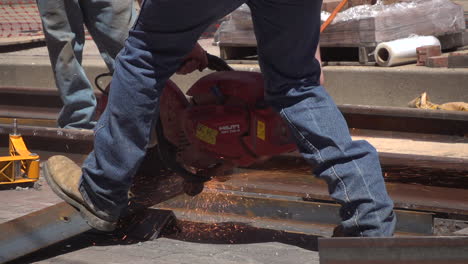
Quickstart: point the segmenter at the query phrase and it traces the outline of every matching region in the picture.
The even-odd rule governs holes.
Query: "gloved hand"
[[[197,43],[191,52],[185,57],[182,65],[176,73],[179,74],[187,74],[197,70],[201,71],[206,68],[208,64],[208,60],[206,55],[206,51]]]

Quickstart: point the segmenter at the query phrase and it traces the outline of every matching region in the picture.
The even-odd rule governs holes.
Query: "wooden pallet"
[[[463,9],[461,6],[448,2],[441,6],[435,11],[430,2],[424,3],[400,13],[392,12],[387,12],[375,17],[351,20],[330,25],[320,36],[320,42],[322,46],[335,46],[339,45],[344,46],[369,46],[375,43],[380,43],[403,38],[413,35],[426,36],[440,36],[464,31],[466,28]]]
[[[420,3],[416,6],[400,12],[384,12],[379,16],[352,20],[345,22],[338,22],[329,26],[320,36],[320,43],[323,61],[354,61],[363,64],[374,63],[372,52],[379,43],[407,37],[412,35],[429,36],[436,36],[441,40],[443,50],[449,50],[466,45],[468,40],[465,35],[466,28],[463,8],[448,1],[439,5],[435,11],[431,1]],[[227,32],[220,32],[219,37],[220,52],[223,59],[239,59],[243,56],[252,56],[255,52],[256,40],[252,29],[246,29],[244,24],[244,29]],[[448,21],[447,18],[453,18],[453,21]]]
[[[333,45],[326,43],[321,43],[321,53],[322,61],[329,64],[362,65],[375,65],[375,61],[373,53],[378,43],[363,43],[356,45],[337,44]],[[257,54],[255,38],[252,31],[252,37],[249,39],[245,37],[247,35],[243,32],[244,38],[241,40],[245,43],[236,43],[235,34],[231,34],[231,42],[220,42],[219,45],[221,58],[228,60],[240,60],[254,58]],[[452,51],[459,47],[462,47],[468,45],[468,31],[464,31],[437,36],[444,51]]]
[[[329,45],[321,43],[321,53],[322,61],[327,62],[357,62],[361,65],[375,65],[374,51],[378,43],[364,43],[355,46],[337,45]],[[463,31],[461,32],[451,33],[437,36],[441,44],[441,49],[446,52],[453,51],[468,44],[468,31]]]

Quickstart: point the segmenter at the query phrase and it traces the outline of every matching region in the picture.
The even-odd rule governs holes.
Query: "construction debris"
[[[408,105],[409,107],[425,109],[443,110],[456,111],[468,111],[468,103],[464,102],[450,102],[442,104],[435,104],[429,101],[426,91],[419,96],[411,101]]]
[[[468,53],[454,52],[453,52],[448,55],[448,68],[468,68]]]
[[[441,50],[454,49],[466,45],[464,34],[466,27],[463,7],[448,0],[415,0],[411,1],[391,0],[357,0],[353,1],[349,0],[343,11],[338,14],[330,25],[321,33],[320,44],[322,51],[322,61],[340,61],[336,54],[340,55],[345,61],[349,61],[350,49],[356,49],[359,55],[353,59],[367,65],[375,61],[372,53],[380,43],[416,36],[436,36],[440,41]],[[250,15],[250,10],[247,5],[243,5],[231,14],[221,25],[216,34],[216,41],[220,48],[221,56],[225,59],[241,59],[241,56],[248,56],[257,54],[255,48],[257,44]],[[330,13],[341,1],[337,0],[327,0],[322,4],[322,21],[326,21]],[[333,60],[328,58],[326,49],[333,49]],[[339,53],[337,49],[347,50]],[[244,52],[249,48],[249,52]]]
[[[435,56],[427,58],[426,63],[425,61],[425,66],[432,68],[444,68],[448,67],[448,57],[443,55],[439,55],[441,56]]]
[[[426,46],[438,46],[440,51],[440,41],[436,37],[432,36],[414,36],[410,37],[381,43],[380,42],[375,49],[374,55],[376,63],[380,66],[388,67],[412,63],[418,61],[418,56],[417,51],[419,47]]]
[[[417,66],[422,66],[426,65],[426,62],[429,57],[439,56],[442,54],[441,51],[441,46],[439,45],[426,45],[428,46],[423,46],[416,49],[417,57]]]

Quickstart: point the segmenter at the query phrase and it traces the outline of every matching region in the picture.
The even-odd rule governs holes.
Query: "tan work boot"
[[[117,219],[114,219],[96,208],[90,202],[85,200],[79,190],[79,185],[82,173],[81,168],[68,158],[64,156],[53,156],[43,165],[43,174],[52,190],[61,198],[77,209],[88,224],[95,229],[102,231],[113,231],[116,225]]]

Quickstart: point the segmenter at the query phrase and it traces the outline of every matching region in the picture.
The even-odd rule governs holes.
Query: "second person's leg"
[[[71,1],[59,0],[38,0],[37,3],[41,17],[45,36],[56,84],[61,96],[62,101],[64,105],[59,115],[58,122],[58,127],[67,128],[92,129],[96,123],[93,120],[96,102],[92,86],[87,77],[81,64],[84,42],[84,30],[83,15],[78,0]]]
[[[84,21],[96,44],[110,72],[114,72],[114,59],[123,47],[125,41],[128,36],[128,33],[136,18],[136,11],[134,5],[134,0],[121,0],[117,1],[113,0],[88,0],[80,2],[84,15]]]

